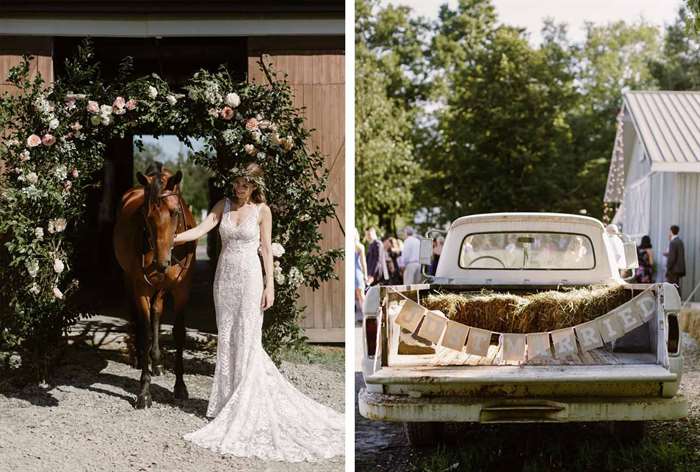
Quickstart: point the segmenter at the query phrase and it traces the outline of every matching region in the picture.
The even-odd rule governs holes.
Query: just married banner
[[[630,300],[611,311],[590,321],[566,328],[551,331],[534,333],[500,333],[471,326],[447,319],[442,312],[428,309],[395,291],[406,300],[395,320],[399,326],[420,337],[447,348],[483,357],[487,355],[492,335],[497,334],[500,340],[502,359],[510,361],[525,361],[526,359],[559,358],[602,347],[605,343],[613,341],[654,318],[656,314],[656,297],[651,286]]]

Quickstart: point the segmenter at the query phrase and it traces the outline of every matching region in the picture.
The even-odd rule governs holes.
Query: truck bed
[[[580,353],[562,359],[554,358],[529,360],[525,362],[513,361],[505,361],[498,356],[499,347],[493,344],[489,349],[488,355],[484,357],[471,355],[464,352],[460,352],[440,346],[434,346],[436,354],[416,355],[404,355],[390,354],[389,359],[389,365],[393,367],[424,366],[488,366],[549,365],[615,365],[638,364],[656,364],[656,355],[652,353],[619,353],[611,352],[603,348]]]

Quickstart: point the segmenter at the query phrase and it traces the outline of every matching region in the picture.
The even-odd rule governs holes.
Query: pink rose
[[[71,174],[73,178],[77,178],[79,175],[79,171],[75,168],[74,168],[71,173]]]
[[[53,135],[49,134],[45,134],[41,139],[41,142],[46,146],[50,146],[56,143],[56,139]]]
[[[246,129],[250,131],[258,129],[259,124],[257,119],[255,118],[251,118],[247,120],[245,125]]]
[[[27,145],[30,147],[35,147],[41,144],[42,143],[42,139],[37,135],[35,134],[31,134],[27,139]]]
[[[130,111],[135,109],[137,105],[137,101],[134,99],[129,99],[126,103],[125,105],[128,110],[130,110]]]
[[[221,111],[221,117],[226,120],[230,120],[234,117],[234,112],[232,108],[228,106],[225,106]]]
[[[87,106],[86,109],[89,113],[94,113],[92,114],[98,113],[100,109],[99,104],[95,101],[89,101]]]
[[[115,99],[112,106],[118,108],[124,108],[124,107],[126,104],[125,100],[123,97],[119,96],[115,98]]]

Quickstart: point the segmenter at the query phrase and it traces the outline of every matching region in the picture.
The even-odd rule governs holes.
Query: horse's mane
[[[149,204],[157,204],[159,195],[161,194],[163,182],[162,175],[169,177],[174,174],[168,168],[164,167],[163,163],[159,161],[154,161],[148,165],[145,171],[145,175],[157,177],[152,179],[148,189],[149,199]]]

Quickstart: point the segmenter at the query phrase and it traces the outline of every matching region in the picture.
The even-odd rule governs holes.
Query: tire
[[[430,447],[436,445],[442,441],[443,424],[438,422],[407,422],[403,424],[405,433],[408,444],[413,447]]]
[[[623,444],[634,444],[643,440],[646,432],[646,421],[618,421],[611,424],[611,430],[615,438]]]

